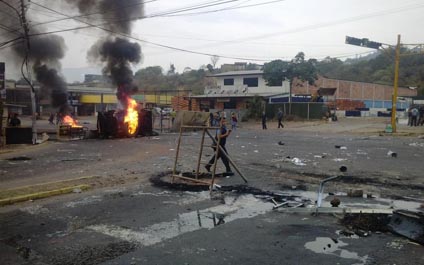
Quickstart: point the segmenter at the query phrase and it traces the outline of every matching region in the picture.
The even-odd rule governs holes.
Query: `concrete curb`
[[[11,188],[3,190],[0,190],[0,193],[5,191],[9,191],[23,189],[31,188],[39,186],[43,186],[59,184],[68,182],[84,180],[87,180],[100,177],[99,175],[94,175],[90,176],[85,176],[71,179],[67,179],[56,181],[40,183],[35,184],[31,185],[17,187],[15,188]]]
[[[77,185],[75,186],[71,186],[59,189],[52,190],[23,195],[8,198],[2,199],[0,201],[0,206],[3,206],[25,201],[39,199],[64,194],[73,192],[74,189],[86,190],[90,188],[92,186],[86,185]]]

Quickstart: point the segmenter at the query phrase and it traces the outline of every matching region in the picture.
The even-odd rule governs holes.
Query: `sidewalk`
[[[365,117],[358,118],[354,117],[343,117],[335,122],[330,122],[322,120],[300,121],[282,121],[285,127],[279,130],[277,121],[268,121],[267,126],[268,130],[295,131],[327,133],[374,134],[382,134],[396,136],[415,136],[424,135],[424,126],[411,127],[404,124],[397,124],[397,132],[393,134],[390,133],[386,134],[385,131],[386,126],[390,123],[390,118],[380,117],[371,118]],[[249,129],[262,130],[262,125],[260,121],[253,121],[249,122],[244,122],[240,124],[240,130]]]

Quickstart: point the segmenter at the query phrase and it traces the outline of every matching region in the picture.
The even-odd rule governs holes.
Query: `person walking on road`
[[[263,130],[267,129],[266,121],[267,121],[266,117],[266,113],[264,112],[262,112],[262,128]]]
[[[54,125],[54,117],[55,117],[54,113],[52,113],[49,115],[49,119],[48,120],[50,125]]]
[[[225,146],[226,144],[226,140],[231,133],[231,129],[227,129],[226,124],[226,118],[222,117],[220,121],[220,129],[219,133],[215,138],[216,142],[217,141],[219,136],[219,144],[221,148],[219,149],[218,154],[216,158],[218,159],[220,158],[225,166],[226,167],[226,171],[225,175],[233,175],[233,173],[230,166],[229,161],[227,157],[228,153]],[[208,163],[205,167],[209,173],[212,166],[215,162],[215,156],[214,154]],[[216,151],[216,145],[212,148]]]
[[[419,111],[417,107],[415,105],[411,110],[411,122],[410,126],[417,126],[418,119],[419,113]]]
[[[236,130],[237,125],[238,121],[236,114],[233,112],[232,111],[231,118],[231,126],[232,130]]]
[[[278,128],[284,128],[284,125],[282,124],[283,116],[284,115],[282,109],[280,108],[279,107],[277,115],[278,121]]]

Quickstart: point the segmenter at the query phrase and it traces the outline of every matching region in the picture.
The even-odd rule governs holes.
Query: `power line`
[[[251,7],[265,5],[280,2],[285,1],[287,0],[273,0],[275,1],[270,1],[262,3],[253,4],[249,5],[239,6],[230,7],[219,9],[206,11],[200,12],[186,13],[184,14],[164,15],[162,16],[168,17],[187,16],[197,15],[204,14],[213,13],[231,10],[238,9],[246,8]]]
[[[95,27],[115,35],[119,35],[127,38],[146,43],[156,46],[180,51],[194,54],[212,56],[216,55],[216,54],[198,52],[180,48],[170,46],[157,43],[144,40],[134,37],[130,35],[117,32],[115,32],[111,30],[83,21],[73,18],[77,21],[85,24],[89,26],[86,27]],[[260,61],[264,61],[266,60],[253,59],[253,58],[231,57],[229,56],[217,55],[224,58],[242,60]],[[31,3],[33,3],[48,10],[52,11],[64,16],[68,16],[67,15],[60,12],[44,6],[34,2]],[[37,36],[44,35],[47,33],[40,33],[36,34],[32,34],[29,36]]]
[[[111,9],[104,12],[95,12],[86,14],[82,14],[69,17],[62,17],[55,20],[40,22],[31,26],[36,26],[48,24],[62,21],[67,20],[78,18],[88,17],[94,15],[104,14],[112,12],[115,9]],[[151,0],[149,1],[143,1],[129,5],[121,7],[121,9],[124,9],[129,8],[143,4],[159,1],[157,0]],[[55,12],[50,12],[53,13]]]
[[[297,28],[288,30],[265,34],[257,36],[245,38],[238,39],[232,41],[242,41],[249,40],[253,38],[262,38],[271,37],[280,34],[298,33],[299,32],[313,30],[319,28],[327,27],[335,25],[345,24],[351,22],[359,20],[367,19],[371,17],[382,16],[389,14],[392,14],[401,12],[416,8],[420,8],[424,7],[424,4],[415,4],[411,5],[408,5],[400,8],[396,8],[380,11],[370,13],[366,14],[337,20],[318,24],[314,25],[309,25],[302,27]]]
[[[200,4],[185,7],[156,13],[146,16],[141,16],[129,18],[122,19],[110,18],[105,18],[102,20],[107,20],[108,22],[97,24],[97,26],[102,26],[106,25],[111,23],[109,22],[122,22],[138,20],[142,19],[158,17],[167,15],[194,10],[209,7],[219,5],[240,1],[241,0],[218,0],[214,1],[210,1]],[[83,17],[83,15],[80,15],[76,16],[66,16],[67,18],[65,19],[75,19],[81,17]],[[45,7],[33,1],[31,3],[41,7]],[[46,24],[56,22],[55,20],[51,21],[50,21],[42,23],[42,24]],[[102,14],[109,13],[109,11],[107,12],[98,12],[95,14]],[[59,14],[61,13],[59,12],[54,12]],[[154,1],[149,1],[152,2]],[[80,29],[82,28],[77,28]]]

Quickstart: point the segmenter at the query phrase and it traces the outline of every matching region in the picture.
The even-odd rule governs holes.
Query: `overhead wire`
[[[32,25],[33,27],[36,26],[42,25],[49,24],[66,20],[68,20],[76,18],[82,18],[91,16],[96,15],[104,14],[112,12],[115,9],[111,9],[104,12],[94,12],[85,14],[81,14],[73,16],[67,17],[63,17],[63,16],[55,20],[53,20],[42,22],[37,23]],[[148,1],[142,1],[134,4],[128,5],[121,7],[121,9],[125,9],[133,7],[139,5],[154,2],[159,1],[157,0],[152,0]]]
[[[278,34],[284,34],[295,33],[319,28],[326,27],[337,24],[341,24],[357,20],[364,19],[374,16],[385,15],[389,13],[394,13],[403,11],[418,7],[422,7],[422,5],[415,5],[411,6],[406,6],[400,9],[392,9],[379,12],[375,12],[371,13],[339,20],[313,25],[309,25],[304,27],[283,31],[266,34],[258,36],[225,41],[222,43],[217,43],[215,44],[231,43],[243,41],[247,41],[253,38],[262,38],[267,37],[274,36]],[[84,29],[89,28],[93,26],[78,26],[80,27],[71,28],[63,30],[63,32]],[[45,32],[45,34],[54,33],[58,33],[62,31],[51,31],[49,32]],[[106,25],[109,23],[103,23],[95,25],[96,26],[101,26]],[[36,2],[31,2],[34,3]]]
[[[110,32],[110,33],[119,35],[142,42],[152,45],[164,48],[196,54],[205,55],[211,56],[216,54],[198,52],[189,50],[156,43],[148,41],[133,37],[128,35],[115,32]],[[76,30],[79,29],[83,29],[87,28],[94,27],[104,30],[106,30],[98,26],[109,24],[105,23],[97,25],[86,23],[83,21],[78,21],[86,24],[89,26],[83,26],[70,29],[65,29],[61,30],[42,33],[36,34],[30,36],[45,35],[43,34],[57,33]],[[377,15],[385,15],[380,12],[375,12],[373,13],[367,14],[350,18],[347,18],[347,20],[358,19],[362,19],[366,16]],[[220,57],[234,59],[246,60],[267,61],[265,60],[261,60],[250,58],[235,57],[225,56]],[[52,11],[50,12],[60,14],[67,17],[67,19],[74,19],[74,17],[71,17],[56,11]],[[401,10],[397,9],[396,12],[403,11],[407,8],[409,10],[412,6],[406,6]],[[389,12],[394,13],[393,10],[388,10]],[[179,10],[173,12],[184,12]],[[320,24],[316,27],[323,27]],[[154,16],[158,16],[161,14],[159,13]],[[337,23],[340,21],[336,21],[332,23]],[[246,41],[246,38],[241,41]],[[214,1],[217,2],[223,2],[221,1]],[[308,30],[307,28],[302,30]],[[230,41],[234,43],[234,40]],[[417,7],[416,5],[412,7]],[[386,10],[382,12],[387,12]],[[420,7],[421,5],[417,6]],[[227,2],[229,1],[224,1]],[[31,2],[34,3],[36,2]],[[245,6],[240,6],[243,7]],[[128,19],[131,20],[133,19]]]
[[[156,46],[180,51],[194,54],[212,56],[216,55],[217,54],[198,52],[180,48],[167,45],[165,45],[141,39],[127,34],[116,32],[112,30],[105,28],[77,19],[73,19],[84,24],[88,25],[87,27],[94,27],[105,31],[115,35],[119,35],[127,38],[146,43]],[[250,58],[237,57],[233,57],[222,55],[217,55],[223,58],[242,60],[261,61],[265,61],[267,60],[262,60]],[[37,3],[33,2],[32,3],[38,6],[57,13],[64,16],[68,16],[67,15],[63,13]],[[46,35],[43,33],[38,33],[34,34],[30,34],[31,37],[35,36]]]
[[[149,18],[158,17],[166,15],[189,11],[208,7],[225,4],[239,1],[241,0],[217,0],[215,1],[210,1],[199,4],[188,6],[181,8],[175,9],[154,13],[150,15],[146,16],[139,16],[130,18],[120,19],[115,18],[117,17],[107,18],[102,19],[108,21],[108,22],[101,23],[96,25],[101,26],[106,25],[112,22],[122,22],[131,21]],[[91,15],[91,14],[86,14],[88,15],[67,16],[67,18],[63,18],[63,20],[74,19]],[[48,21],[38,24],[41,25],[52,23],[57,21],[52,19],[52,21]],[[109,13],[113,10],[110,10],[106,12],[97,12],[92,14],[103,14]],[[31,0],[31,3],[39,6],[39,4]],[[155,0],[150,1],[146,1],[145,3],[154,2]],[[38,26],[37,24],[32,26]]]
[[[104,30],[109,31],[110,33],[116,34],[132,39],[139,41],[156,46],[169,49],[186,52],[196,54],[211,56],[215,55],[215,54],[199,52],[193,51],[191,50],[174,47],[153,42],[144,40],[130,36],[126,34],[111,32],[108,30],[101,27],[100,26],[104,24],[99,25],[95,25],[82,21],[76,20],[82,23],[89,25],[87,26],[83,26],[76,28],[79,29],[83,29],[87,28],[94,27]],[[221,57],[225,58],[245,60],[253,60],[258,61],[258,59],[248,58],[236,57],[232,57],[223,55]],[[357,19],[359,18],[368,17],[371,15],[381,15],[381,12],[374,12],[374,13],[353,17]],[[40,33],[36,35],[38,35],[51,33],[55,33],[68,31],[75,30],[75,28],[73,29],[67,29],[60,31],[53,31],[45,33]],[[403,11],[407,8],[409,9],[412,7],[416,7],[416,5],[412,6],[408,6],[404,7],[401,11]],[[348,20],[352,20],[354,18],[347,18]],[[66,16],[66,15],[59,12],[58,13]],[[317,25],[318,27],[322,25]],[[266,61],[264,60],[259,60],[262,61]],[[394,10],[390,10],[388,11],[392,11]],[[34,36],[35,34],[31,35]],[[387,11],[382,11],[385,12]],[[108,23],[103,23],[106,24]],[[230,41],[233,42],[235,41]]]
[[[237,5],[233,7],[229,7],[220,9],[205,11],[196,12],[190,13],[179,14],[163,15],[164,17],[168,17],[187,16],[199,15],[204,14],[213,13],[238,9],[246,8],[251,7],[265,5],[280,2],[287,1],[285,0],[273,0],[275,1],[270,1],[262,3],[259,3],[241,6],[242,5]]]

